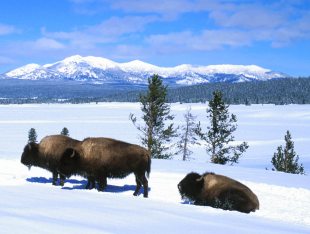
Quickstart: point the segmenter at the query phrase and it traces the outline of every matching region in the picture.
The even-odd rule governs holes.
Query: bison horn
[[[203,176],[199,177],[201,178],[196,179],[196,182],[199,182],[203,180]]]
[[[71,158],[73,158],[75,155],[75,151],[73,149],[73,152],[70,157]]]

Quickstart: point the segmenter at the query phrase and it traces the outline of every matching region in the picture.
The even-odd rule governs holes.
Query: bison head
[[[182,179],[178,185],[178,187],[181,197],[182,195],[182,199],[187,198],[193,201],[197,200],[197,198],[203,187],[204,182],[204,178],[200,175],[197,173],[192,172],[185,176],[183,180]]]
[[[25,165],[30,169],[32,165],[36,165],[36,164],[38,161],[38,144],[33,142],[29,143],[24,147],[24,150],[21,157],[21,163]]]
[[[60,160],[59,173],[67,177],[69,177],[74,174],[76,174],[78,170],[78,166],[80,157],[79,153],[74,149],[72,148],[67,148],[62,155]]]

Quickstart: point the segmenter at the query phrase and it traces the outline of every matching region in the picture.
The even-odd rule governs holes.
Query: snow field
[[[0,233],[162,233],[304,233],[310,233],[310,185],[309,176],[294,175],[270,171],[270,160],[278,145],[284,144],[284,135],[287,129],[291,131],[296,151],[305,167],[306,172],[310,172],[310,157],[308,149],[310,142],[310,105],[272,106],[274,105],[231,106],[230,112],[236,114],[238,119],[238,128],[235,135],[237,141],[247,141],[250,147],[237,166],[222,166],[208,163],[208,158],[203,147],[194,147],[193,161],[183,162],[178,156],[173,160],[152,160],[152,168],[149,183],[150,189],[149,198],[144,199],[142,195],[134,198],[135,180],[133,174],[123,179],[109,179],[106,191],[85,190],[86,180],[78,176],[68,179],[63,188],[51,185],[51,173],[39,168],[32,167],[30,171],[20,163],[20,157],[27,140],[28,130],[33,126],[37,131],[39,140],[46,135],[59,133],[63,127],[67,127],[72,137],[80,139],[90,136],[107,136],[134,143],[139,143],[138,132],[132,125],[128,117],[130,112],[140,116],[138,103],[100,103],[102,104],[65,105],[16,105],[0,106],[0,127],[2,131],[0,139]],[[191,205],[181,200],[177,187],[180,180],[191,171],[199,172],[211,171],[231,177],[244,183],[258,196],[260,203],[260,210],[249,214]],[[176,124],[182,124],[183,115],[189,105],[172,104],[172,110]],[[191,104],[193,113],[204,125],[206,104]]]
[[[80,177],[73,177],[68,180],[63,188],[51,185],[51,173],[39,168],[32,168],[30,171],[16,160],[0,160],[1,178],[0,182],[1,194],[0,205],[1,223],[11,227],[17,233],[21,233],[25,230],[35,233],[51,233],[58,231],[69,233],[75,232],[80,233],[84,231],[94,233],[102,231],[106,233],[121,233],[125,231],[133,234],[137,229],[145,233],[169,233],[179,231],[179,233],[204,233],[206,229],[218,233],[223,233],[229,230],[235,233],[262,233],[307,233],[310,228],[309,212],[310,208],[310,188],[295,188],[262,183],[251,182],[244,180],[239,180],[250,187],[257,195],[260,201],[260,210],[248,215],[233,211],[225,211],[209,207],[195,206],[182,201],[177,189],[177,184],[188,171],[189,165],[200,172],[204,170],[206,166],[214,172],[219,167],[208,164],[174,161],[153,160],[153,168],[149,182],[150,190],[149,199],[144,199],[141,195],[137,197],[132,196],[135,187],[134,176],[130,175],[124,179],[109,179],[107,188],[105,192],[98,192],[94,190],[84,190],[86,180]],[[270,179],[269,183],[274,183],[272,175],[275,172],[268,172]],[[257,175],[258,171],[252,169],[253,176]],[[6,231],[1,233],[10,233],[10,228]],[[287,180],[292,175],[285,175]],[[241,173],[244,168],[238,168]],[[224,167],[228,171],[231,167]],[[234,171],[229,173],[233,175]]]
[[[141,117],[140,107],[138,103],[100,103],[98,104],[83,104],[79,105],[63,104],[19,105],[0,105],[0,127],[2,131],[2,141],[0,141],[0,158],[19,158],[27,139],[28,131],[32,126],[37,130],[39,140],[47,135],[55,134],[59,134],[63,127],[67,127],[72,137],[82,140],[86,137],[93,136],[106,136],[126,141],[132,143],[140,144],[138,131],[133,125],[129,119],[129,113],[135,114],[138,118]],[[238,127],[234,135],[237,142],[245,141],[249,143],[249,148],[240,159],[239,165],[252,168],[271,169],[271,159],[278,146],[284,144],[284,136],[287,130],[290,130],[295,146],[295,150],[300,157],[300,162],[303,163],[306,172],[310,170],[310,152],[308,147],[310,144],[310,105],[289,105],[285,106],[263,105],[258,105],[246,106],[241,105],[237,106],[230,106],[230,113],[236,114]],[[171,104],[172,113],[175,117],[174,121],[175,125],[180,125],[184,123],[183,115],[190,105],[192,109],[192,114],[197,116],[197,122],[201,121],[203,129],[207,127],[206,111],[207,104]],[[192,148],[194,161],[206,162],[209,159],[203,146],[195,146]],[[176,156],[175,159],[181,159],[181,156]]]

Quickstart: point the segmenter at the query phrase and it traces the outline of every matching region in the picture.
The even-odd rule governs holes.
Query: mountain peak
[[[231,65],[227,64],[202,66],[195,66],[188,64],[184,64],[173,67],[159,67],[139,60],[135,60],[125,63],[118,63],[102,57],[74,55],[52,64],[46,64],[42,66],[35,64],[29,64],[11,71],[5,74],[7,78],[30,79],[34,80],[43,79],[66,79],[77,80],[86,82],[115,83],[121,82],[128,84],[132,83],[137,84],[147,84],[147,78],[156,73],[163,78],[164,82],[169,82],[169,84],[179,84],[186,85],[215,82],[240,82],[254,80],[264,80],[287,77],[285,74],[274,72],[268,69],[263,68],[256,65]]]
[[[135,60],[125,63],[120,63],[119,65],[122,70],[127,71],[140,71],[147,72],[147,71],[151,72],[156,73],[157,70],[158,72],[159,67],[156,66],[148,63],[146,63],[140,60]]]
[[[117,63],[113,61],[102,57],[88,56],[82,58],[82,61],[90,65],[91,66],[98,68],[106,69],[113,68],[117,67]]]
[[[28,64],[23,66],[10,71],[8,73],[4,74],[9,77],[14,77],[21,76],[21,75],[30,73],[34,71],[39,68],[40,68],[40,65],[38,64],[30,63],[32,64]]]
[[[268,72],[271,70],[263,68],[256,65],[235,65],[225,64],[221,64],[219,65],[210,65],[203,68],[210,70],[208,71],[216,72],[220,71],[221,72],[230,73],[243,72],[247,71],[254,72],[258,72],[265,73],[263,72]]]
[[[83,59],[84,58],[80,55],[74,55],[69,57],[68,57],[61,61],[62,62],[70,62],[79,61]]]

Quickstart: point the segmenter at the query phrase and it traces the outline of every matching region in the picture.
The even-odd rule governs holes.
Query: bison
[[[58,176],[58,169],[61,157],[65,150],[69,147],[74,147],[79,141],[66,136],[60,135],[50,135],[52,136],[47,136],[42,139],[39,144],[33,142],[26,145],[22,154],[21,159],[21,163],[29,167],[34,166],[40,167],[52,172],[53,179],[52,184],[55,185],[57,184]],[[64,184],[65,177],[59,174],[60,178],[60,185],[63,186]]]
[[[259,202],[257,197],[248,187],[241,183],[228,177],[222,175],[218,175],[213,173],[207,172],[202,175],[197,174],[199,173],[192,172],[185,176],[185,178],[178,183],[178,188],[182,199],[187,198],[192,201],[193,201],[195,205],[204,205],[222,209],[227,210],[234,210],[245,213],[249,213],[258,209],[259,209]]]
[[[86,138],[75,148],[68,148],[61,157],[60,173],[66,176],[70,176],[76,174],[90,178],[91,188],[95,186],[95,180],[99,182],[99,191],[103,191],[107,184],[107,178],[123,178],[133,172],[135,176],[137,185],[134,194],[137,197],[142,184],[144,189],[144,197],[148,197],[148,181],[146,177],[149,177],[151,164],[151,160],[149,152],[144,148],[140,146],[108,138]]]

